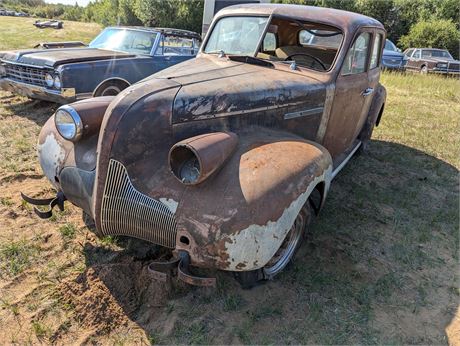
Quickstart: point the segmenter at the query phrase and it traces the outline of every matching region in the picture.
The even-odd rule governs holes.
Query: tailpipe
[[[235,133],[229,132],[215,132],[192,137],[176,143],[171,149],[169,153],[169,161],[170,169],[174,176],[181,182],[186,185],[196,185],[204,181],[222,166],[235,150],[238,142],[238,137]]]

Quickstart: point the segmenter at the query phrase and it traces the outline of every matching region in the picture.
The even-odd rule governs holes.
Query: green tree
[[[441,19],[443,20],[432,19],[428,21],[421,21],[412,26],[408,34],[401,37],[402,38],[398,41],[403,48],[416,47],[440,48],[449,50],[454,57],[458,58],[459,52],[460,32],[457,28],[455,23],[450,20]]]

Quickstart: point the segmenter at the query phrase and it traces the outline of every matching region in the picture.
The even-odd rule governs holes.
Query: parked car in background
[[[394,43],[387,39],[386,39],[382,57],[382,63],[381,65],[383,69],[398,71],[405,71],[407,62],[407,58],[401,51]]]
[[[134,83],[162,69],[195,57],[201,42],[200,35],[190,31],[163,28],[123,27],[109,27],[102,31],[87,47],[6,52],[0,55],[0,88],[33,98],[65,104],[80,99],[96,96],[116,95],[122,90]]]
[[[455,75],[460,74],[460,61],[454,59],[448,50],[431,48],[409,48],[403,53],[408,57],[407,70],[408,70],[424,74],[431,73],[446,74],[451,74]]]
[[[386,33],[382,24],[376,20],[359,14],[326,8],[275,4],[230,6],[216,13],[198,57],[161,71],[128,88],[116,97],[98,97],[60,107],[42,128],[38,142],[39,160],[45,175],[58,192],[56,199],[44,200],[22,197],[33,204],[50,204],[50,211],[35,210],[40,217],[51,217],[53,205],[62,207],[65,199],[78,206],[95,221],[98,236],[121,235],[140,238],[173,250],[174,259],[166,263],[164,269],[177,265],[179,278],[193,285],[214,285],[215,279],[195,276],[192,267],[212,268],[234,272],[244,287],[272,278],[282,271],[293,257],[305,236],[313,215],[317,215],[325,201],[331,182],[357,151],[368,144],[374,128],[381,120],[386,98],[385,88],[379,83],[381,55]],[[177,55],[183,48],[177,40],[174,45],[162,49]],[[158,271],[162,265],[155,263],[149,269]]]
[[[33,25],[36,27],[41,29],[44,28],[63,29],[63,21],[55,20],[38,20],[33,23]]]

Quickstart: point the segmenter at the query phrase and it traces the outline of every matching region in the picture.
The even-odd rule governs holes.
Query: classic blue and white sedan
[[[156,72],[189,59],[194,58],[199,49],[201,42],[201,36],[194,32],[183,30],[164,28],[126,27],[109,27],[104,30],[86,47],[4,52],[0,53],[0,89],[9,91],[36,99],[40,99],[64,104],[93,96],[104,96],[115,95],[132,84]]]

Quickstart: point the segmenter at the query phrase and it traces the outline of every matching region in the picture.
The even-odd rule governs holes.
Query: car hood
[[[198,120],[212,119],[246,113],[250,114],[261,113],[273,109],[279,109],[282,114],[299,109],[310,109],[323,107],[326,93],[325,84],[312,77],[303,74],[290,71],[286,66],[277,66],[269,67],[240,62],[214,56],[202,56],[171,67],[150,77],[154,79],[164,78],[182,85],[174,100],[172,124]]]
[[[395,58],[401,58],[405,55],[402,53],[384,49],[383,51],[383,55],[384,57]]]
[[[131,57],[135,55],[126,53],[94,48],[65,48],[63,49],[55,49],[35,50],[17,51],[3,52],[1,58],[6,61],[40,67],[49,67],[54,68],[62,64],[67,63],[113,59]]]

